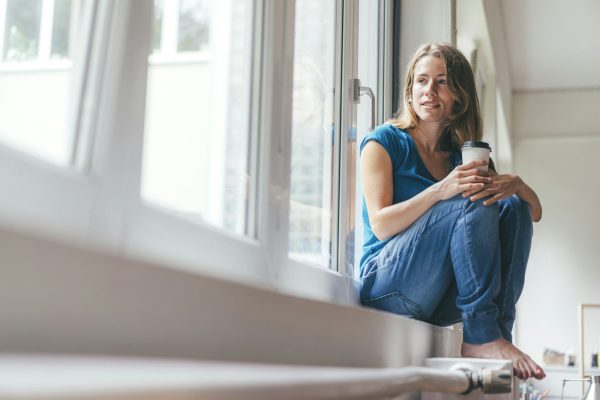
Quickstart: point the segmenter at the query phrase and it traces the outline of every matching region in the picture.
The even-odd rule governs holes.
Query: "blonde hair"
[[[394,118],[388,122],[401,129],[415,129],[418,125],[419,119],[414,110],[411,102],[415,68],[417,63],[426,56],[433,56],[442,60],[445,64],[447,85],[455,100],[454,106],[451,114],[447,120],[445,130],[438,145],[441,150],[459,150],[465,141],[480,141],[482,136],[482,123],[480,115],[479,103],[472,69],[468,61],[460,51],[451,45],[441,43],[423,44],[413,56],[409,64],[406,72],[402,106]]]

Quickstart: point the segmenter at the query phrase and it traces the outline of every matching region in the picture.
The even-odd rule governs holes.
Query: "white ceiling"
[[[507,44],[513,89],[518,90],[577,88],[600,88],[600,0],[500,0]]]

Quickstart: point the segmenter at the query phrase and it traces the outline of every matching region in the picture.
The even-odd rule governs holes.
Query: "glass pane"
[[[155,0],[154,11],[153,33],[152,46],[152,51],[155,52],[159,51],[161,47],[161,40],[163,19],[164,9],[163,0]]]
[[[241,234],[246,234],[246,210],[249,178],[248,167],[248,115],[250,92],[250,69],[252,42],[251,22],[253,5],[252,0],[231,0],[212,2],[198,0],[185,2],[198,21],[205,21],[206,29],[212,32],[205,56],[179,61],[177,55],[164,54],[160,61],[149,60],[143,169],[142,176],[142,197],[147,201],[171,210],[191,219],[200,219],[222,228]],[[174,9],[165,1],[163,22],[172,18],[167,13]],[[177,29],[177,25],[164,23],[162,29]],[[165,31],[162,37],[178,38],[174,33]],[[216,18],[221,22],[212,26]]]
[[[52,69],[42,66],[37,70],[36,64],[27,66],[17,62],[0,70],[0,107],[2,114],[0,121],[0,143],[10,146],[43,159],[63,165],[69,165],[73,143],[73,138],[69,129],[70,101],[73,68],[78,66],[66,61],[62,61]],[[8,0],[7,26],[2,28],[6,32],[10,32],[5,50],[5,58],[11,60],[23,60],[35,55],[41,21],[39,17],[41,1],[23,0]],[[69,38],[69,23],[64,11],[69,2],[57,0],[55,4],[63,10],[54,12],[54,15],[63,14],[58,19],[60,27],[59,37]],[[60,51],[62,57],[67,55],[68,41],[64,41]]]
[[[357,107],[356,136],[349,147],[348,157],[352,157],[353,166],[350,170],[352,175],[347,197],[354,201],[354,225],[353,229],[346,228],[346,237],[348,249],[353,250],[347,252],[347,265],[353,265],[354,278],[358,279],[360,271],[360,260],[364,238],[364,226],[362,220],[362,213],[363,195],[360,168],[360,156],[357,146],[368,132],[371,125],[371,117],[370,100],[365,96],[361,96],[361,101]],[[371,87],[374,91],[377,100],[381,103],[381,97],[378,92],[379,60],[381,56],[378,41],[382,40],[379,20],[380,8],[384,6],[378,2],[360,2],[359,9],[358,48],[358,57],[357,61],[358,75],[361,81],[361,85]],[[383,120],[388,119],[392,115],[386,115]],[[350,202],[347,207],[352,207]]]
[[[336,4],[335,0],[296,0],[295,25],[293,99],[292,129],[291,180],[289,234],[289,256],[327,268],[331,267],[332,160],[334,131],[334,114],[335,40]]]
[[[37,58],[38,53],[41,17],[42,0],[7,0],[6,17],[4,29],[4,40],[3,59],[13,61],[31,60]]]
[[[55,4],[52,39],[51,56],[53,58],[64,58],[68,57],[69,47],[69,33],[71,12],[72,0],[55,0]]]
[[[180,0],[179,16],[178,43],[177,48],[179,52],[206,50],[208,45],[209,31],[209,0]]]

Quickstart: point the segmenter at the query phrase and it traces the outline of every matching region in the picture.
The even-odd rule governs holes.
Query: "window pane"
[[[52,70],[45,67],[36,68],[36,64],[27,66],[22,63],[9,63],[0,70],[0,107],[2,114],[0,121],[0,143],[7,145],[49,161],[64,165],[70,162],[73,138],[69,128],[68,117],[72,114],[69,110],[72,80],[72,72],[77,66],[66,60],[61,60]],[[8,60],[23,60],[35,55],[41,19],[39,18],[41,1],[23,0],[8,1],[7,24],[4,31],[9,32],[5,55]],[[57,0],[55,4],[63,11],[54,11],[54,15],[63,14],[59,19],[59,37],[69,38],[69,23],[65,13],[65,8],[70,8],[67,1]],[[59,52],[62,56],[67,54],[68,40],[56,48],[62,48]]]
[[[72,0],[55,0],[54,18],[53,25],[52,41],[51,58],[64,58],[68,57],[69,45],[69,32]]]
[[[7,0],[6,18],[4,29],[4,40],[3,59],[13,61],[29,60],[37,58],[39,42],[42,0]]]
[[[180,0],[179,18],[178,41],[177,49],[181,52],[207,50],[209,33],[208,8],[209,0]]]
[[[197,21],[204,21],[206,31],[212,31],[205,51],[194,58],[181,59],[176,55],[163,54],[159,62],[150,58],[148,74],[148,86],[142,182],[142,198],[193,219],[199,219],[240,234],[246,234],[246,210],[249,178],[248,169],[248,115],[250,92],[250,59],[252,45],[251,20],[253,5],[251,0],[232,0],[213,2],[198,0],[185,2]],[[164,23],[162,29],[177,29],[177,25]],[[178,36],[165,31],[162,38]],[[165,1],[164,13],[168,13],[170,9]],[[165,14],[162,21],[169,21],[170,16]],[[217,18],[220,23],[212,25]]]
[[[295,24],[292,140],[289,246],[289,255],[327,268],[331,267],[332,160],[334,129],[334,116],[333,107],[334,101],[335,41],[335,16],[336,4],[335,0],[296,0]]]
[[[161,40],[163,19],[164,9],[163,0],[155,0],[154,11],[153,35],[152,44],[152,51],[155,52],[159,51],[161,47]]]

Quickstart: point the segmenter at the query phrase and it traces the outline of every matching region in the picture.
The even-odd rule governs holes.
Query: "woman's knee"
[[[505,224],[516,225],[516,228],[526,231],[532,231],[532,223],[531,212],[529,204],[518,197],[518,196],[514,195],[505,199],[499,201],[501,222]]]
[[[438,209],[446,211],[450,211],[459,209],[463,209],[470,201],[468,198],[464,198],[462,195],[458,194],[448,199],[437,202],[432,208],[434,209]]]
[[[488,205],[484,205],[483,203],[486,199],[481,199],[476,201],[472,201],[467,198],[465,205],[465,214],[469,214],[471,218],[491,225],[497,225],[499,218],[499,205],[495,203]]]

